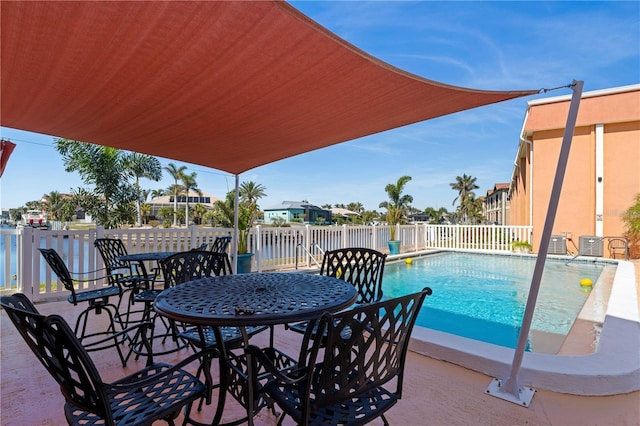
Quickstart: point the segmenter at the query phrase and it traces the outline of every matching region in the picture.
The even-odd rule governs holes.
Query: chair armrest
[[[181,370],[187,365],[199,359],[205,360],[213,358],[213,354],[218,354],[218,349],[212,347],[198,352],[179,362],[173,365],[162,363],[154,363],[144,369],[130,375],[117,380],[111,383],[104,383],[108,390],[112,392],[125,392],[132,389],[144,387],[156,383],[163,378],[168,377]],[[147,375],[150,371],[157,370],[157,372]]]
[[[103,280],[108,278],[109,274],[110,275],[106,268],[96,270],[83,272],[76,272],[68,271],[74,281],[81,282],[90,282]],[[82,278],[79,276],[85,276],[90,274],[94,274],[97,273],[102,273],[99,276],[91,278]]]
[[[248,345],[245,349],[245,353],[249,354],[253,357],[257,364],[261,365],[268,372],[274,377],[279,380],[291,384],[299,382],[306,378],[308,368],[304,367],[300,367],[296,364],[290,366],[283,369],[277,367],[273,362],[272,358],[268,357],[263,350],[254,345]]]

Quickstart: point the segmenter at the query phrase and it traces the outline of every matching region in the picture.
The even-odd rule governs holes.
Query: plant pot
[[[252,253],[245,253],[243,254],[238,254],[237,265],[237,273],[250,273],[252,269],[252,257],[255,255]]]
[[[399,240],[391,240],[387,242],[389,243],[388,244],[390,255],[395,255],[400,254],[400,249],[401,241]]]

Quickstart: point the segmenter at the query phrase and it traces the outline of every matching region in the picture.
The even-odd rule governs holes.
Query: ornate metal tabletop
[[[156,261],[162,260],[178,252],[149,252],[147,253],[143,253],[129,254],[119,257],[118,260],[128,262]]]
[[[297,273],[248,273],[205,278],[178,285],[160,293],[154,303],[154,309],[160,314],[172,319],[193,324],[219,326],[271,325],[316,318],[326,311],[336,312],[349,306],[356,300],[357,294],[354,286],[344,281],[325,276]]]

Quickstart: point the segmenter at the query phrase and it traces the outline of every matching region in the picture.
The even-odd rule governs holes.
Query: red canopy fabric
[[[230,2],[219,1],[71,2],[37,1],[2,1],[1,6],[1,84],[0,125],[144,153],[210,167],[236,174],[274,161],[371,134],[460,111],[535,93],[535,90],[485,91],[451,86],[422,78],[388,65],[347,43],[282,1]]]
[[[0,177],[2,177],[9,158],[16,145],[11,142],[3,140],[0,140]]]

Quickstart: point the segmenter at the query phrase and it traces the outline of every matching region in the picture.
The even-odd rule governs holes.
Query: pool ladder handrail
[[[299,260],[298,252],[298,248],[300,248],[301,247],[304,251],[313,261],[320,269],[321,265],[311,252],[302,244],[304,243],[298,243],[296,246],[296,255],[295,268],[297,271],[298,267],[298,258]],[[315,247],[324,257],[325,252],[315,241],[310,245],[310,249]]]
[[[628,260],[629,253],[628,242],[628,238],[621,236],[603,236],[592,242],[589,245],[586,249],[587,250],[591,249],[594,245],[598,244],[606,239],[621,239],[625,240],[625,247],[624,260]],[[578,257],[584,253],[578,248],[578,253],[566,262],[564,266],[568,265]]]

